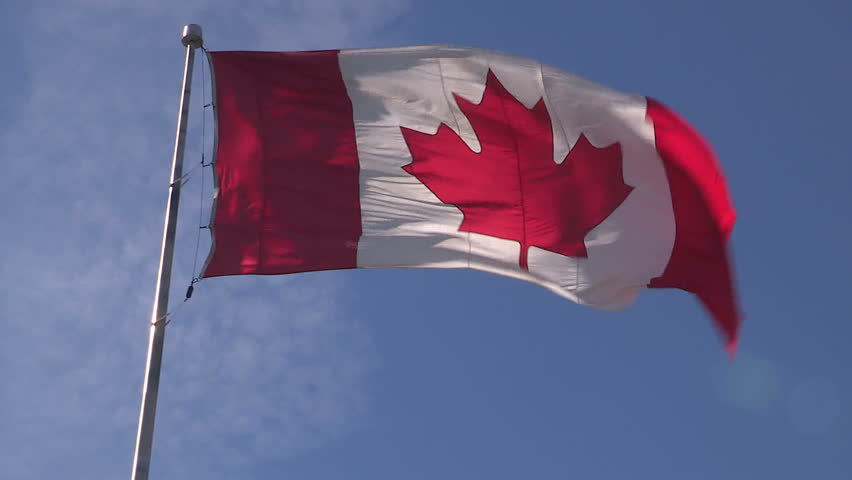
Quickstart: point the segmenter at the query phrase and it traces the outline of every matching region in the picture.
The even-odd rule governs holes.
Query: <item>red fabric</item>
[[[359,190],[359,169],[351,105],[338,65],[337,51],[287,53],[245,52],[211,52],[216,79],[216,106],[218,118],[218,144],[215,165],[219,188],[212,225],[214,229],[214,248],[204,273],[205,277],[239,274],[277,274],[356,267],[357,242],[361,233]]]
[[[676,225],[676,236],[672,255],[663,275],[652,280],[649,286],[653,288],[679,288],[696,294],[712,315],[731,352],[735,349],[739,326],[741,321],[726,244],[734,225],[735,211],[729,197],[726,184],[715,156],[706,142],[687,122],[671,110],[655,100],[647,98],[647,117],[654,125],[656,145],[668,178]]]
[[[584,236],[608,217],[620,205],[634,188],[623,183],[621,146],[617,143],[601,148],[593,147],[583,134],[561,164],[554,162],[551,117],[542,99],[529,110],[505,88],[493,72],[488,71],[484,95],[477,105],[455,94],[455,100],[473,127],[481,146],[481,153],[474,152],[444,123],[433,136],[403,127],[402,132],[414,160],[403,168],[422,182],[444,203],[455,205],[465,215],[459,231],[474,232],[520,242],[519,267],[528,271],[528,250],[532,245],[565,256],[587,257]]]

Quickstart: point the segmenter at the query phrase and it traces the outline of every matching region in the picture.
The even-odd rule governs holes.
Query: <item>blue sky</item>
[[[531,284],[469,271],[345,271],[262,278],[221,278],[204,281],[169,324],[151,478],[432,479],[436,478],[729,479],[846,479],[852,472],[852,358],[849,301],[852,267],[849,189],[852,63],[849,59],[851,5],[840,1],[657,1],[633,2],[330,0],[275,2],[66,1],[7,2],[0,6],[0,38],[5,48],[0,100],[0,161],[3,165],[0,263],[0,477],[12,479],[129,477],[183,57],[178,34],[183,23],[201,23],[209,49],[299,50],[446,43],[483,47],[531,57],[617,89],[654,96],[681,112],[709,138],[721,159],[739,215],[732,243],[746,320],[738,358],[729,364],[708,318],[689,295],[675,291],[646,291],[634,306],[616,315],[579,307]],[[176,308],[191,275],[199,209],[199,169],[184,191],[173,304]],[[202,76],[197,64],[187,168],[201,160]]]

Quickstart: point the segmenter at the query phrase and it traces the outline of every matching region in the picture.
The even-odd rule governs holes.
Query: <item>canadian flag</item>
[[[304,52],[210,52],[214,74],[217,139],[215,166],[218,187],[211,227],[213,244],[203,276],[289,273],[346,268],[471,268],[533,282],[575,302],[615,311],[629,305],[643,288],[674,287],[694,293],[710,311],[730,348],[734,347],[740,321],[726,245],[736,217],[719,166],[707,144],[683,119],[655,100],[613,91],[532,60],[474,48],[428,46],[405,48]]]

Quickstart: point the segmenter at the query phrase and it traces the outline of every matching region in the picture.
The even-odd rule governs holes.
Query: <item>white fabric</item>
[[[353,107],[359,159],[363,235],[359,242],[358,267],[472,268],[538,283],[571,300],[604,309],[619,309],[629,304],[649,280],[662,274],[671,254],[676,230],[668,185],[661,160],[655,151],[653,126],[645,119],[645,98],[619,93],[531,60],[478,49],[436,46],[426,47],[342,51],[339,56],[341,70]],[[622,146],[624,182],[635,188],[607,220],[592,230],[585,239],[588,258],[572,258],[533,247],[529,251],[529,272],[518,267],[519,242],[459,231],[463,213],[455,206],[444,204],[417,179],[401,168],[413,162],[399,126],[434,135],[442,122],[458,134],[474,152],[481,149],[474,130],[452,97],[454,93],[475,103],[480,102],[489,68],[520,102],[529,108],[543,98],[553,122],[554,162],[562,161],[582,132],[594,146],[602,147],[618,141]]]

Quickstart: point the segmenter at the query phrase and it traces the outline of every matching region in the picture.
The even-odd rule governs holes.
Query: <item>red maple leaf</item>
[[[621,145],[617,143],[601,148],[594,147],[582,133],[562,163],[554,162],[552,123],[543,99],[528,109],[513,96],[489,69],[483,96],[478,105],[454,94],[456,102],[473,127],[481,146],[481,153],[472,152],[458,135],[443,123],[433,135],[402,127],[402,133],[413,158],[412,162],[402,168],[425,185],[444,203],[456,206],[464,215],[459,231],[478,233],[520,242],[519,266],[528,271],[528,248],[533,246],[566,256],[587,257],[584,238],[595,227],[605,220],[625,199],[633,188],[623,182]]]

